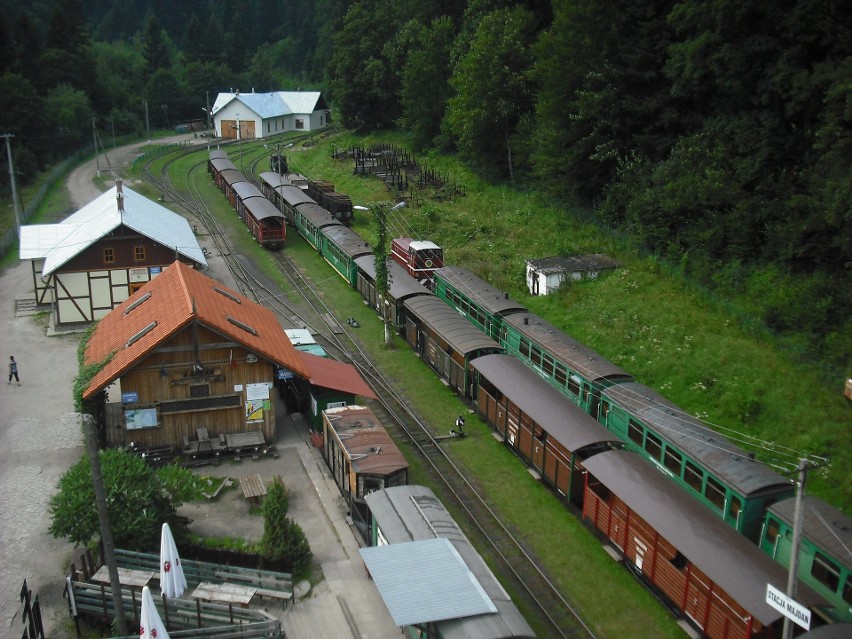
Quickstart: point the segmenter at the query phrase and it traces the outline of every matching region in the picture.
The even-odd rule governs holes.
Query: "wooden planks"
[[[246,499],[253,503],[257,503],[265,497],[267,493],[266,487],[260,475],[255,473],[240,478],[240,485]]]

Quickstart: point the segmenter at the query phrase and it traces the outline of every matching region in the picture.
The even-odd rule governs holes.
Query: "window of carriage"
[[[609,422],[608,417],[610,409],[610,403],[602,400],[600,410],[599,416],[599,420],[604,424],[608,424]]]
[[[542,356],[541,352],[537,348],[533,348],[531,352],[530,360],[534,365],[540,366],[542,362]]]
[[[647,434],[644,448],[649,455],[656,460],[660,459],[662,451],[662,442],[660,438],[654,434],[649,432]]]
[[[681,454],[672,448],[666,447],[666,448],[663,460],[665,468],[673,472],[676,476],[680,477],[682,472],[683,459]]]
[[[522,337],[519,341],[519,352],[523,357],[529,358],[530,354],[530,344],[528,340]]]
[[[644,428],[634,420],[630,419],[628,423],[628,438],[633,442],[639,446],[642,446],[644,441]]]
[[[767,523],[766,527],[765,538],[766,542],[774,545],[779,534],[780,529],[780,525],[778,521],[774,519],[770,518]]]
[[[844,601],[852,606],[852,580],[847,576],[843,586],[842,595]]]
[[[839,567],[824,555],[817,551],[815,553],[811,569],[811,575],[816,579],[825,585],[831,590],[836,592],[839,585],[840,574]]]
[[[134,246],[134,257],[136,261],[145,261],[146,257],[145,245]]]
[[[580,393],[580,378],[572,374],[568,380],[568,390],[575,395],[579,397]]]
[[[690,487],[700,494],[702,493],[703,476],[703,472],[700,467],[687,460],[685,463],[683,478]]]
[[[725,502],[725,497],[726,491],[723,485],[712,477],[708,477],[704,493],[705,497],[722,512],[724,510]]]
[[[567,371],[564,365],[556,361],[554,369],[554,377],[561,387],[565,387],[567,380]]]
[[[114,249],[110,247],[105,247],[103,250],[103,262],[106,264],[110,264],[115,262],[115,256]]]
[[[542,359],[542,369],[547,375],[552,376],[554,372],[554,364],[553,359],[545,355]]]
[[[742,510],[742,503],[739,497],[732,495],[729,500],[730,502],[729,508],[730,516],[734,518],[737,522],[739,519],[739,517]]]

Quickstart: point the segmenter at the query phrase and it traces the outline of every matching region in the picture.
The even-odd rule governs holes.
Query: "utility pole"
[[[148,102],[149,101],[145,100],[143,101],[145,112],[145,113],[146,136],[150,136],[149,114],[148,109]]]
[[[10,177],[16,228],[19,239],[20,235],[21,212],[19,199],[17,193],[10,139],[15,135],[7,133],[0,136],[5,138]]]
[[[98,154],[98,144],[96,126],[96,119],[92,117],[93,131],[94,145],[96,164],[97,173],[97,177],[100,178],[100,172]]]
[[[85,413],[82,417],[87,448],[90,461],[95,498],[97,506],[105,560],[110,580],[115,618],[121,636],[127,636],[128,634],[123,607],[122,592],[115,555],[115,547],[108,515],[105,492],[99,459],[99,449],[93,416]]]
[[[799,554],[801,545],[803,521],[804,516],[803,505],[808,467],[808,460],[803,458],[800,462],[798,468],[798,476],[793,525],[793,535],[786,593],[789,598],[795,600],[797,594]],[[792,639],[795,624],[789,617],[785,616],[783,626],[782,639]]]
[[[376,289],[380,311],[384,326],[384,343],[386,349],[392,345],[391,322],[388,296],[391,283],[388,265],[387,238],[387,226],[386,221],[388,212],[396,210],[405,206],[405,202],[403,200],[389,209],[385,203],[378,203],[371,207],[374,214],[375,233],[377,241],[373,249],[375,261]]]

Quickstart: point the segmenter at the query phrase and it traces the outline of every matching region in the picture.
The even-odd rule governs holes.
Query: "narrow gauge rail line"
[[[285,301],[283,295],[273,292],[255,277],[237,258],[225,234],[209,211],[194,182],[196,169],[206,166],[206,159],[187,170],[187,184],[191,194],[190,200],[173,188],[167,178],[157,179],[146,164],[143,170],[146,178],[172,197],[205,226],[236,280],[250,290],[254,299],[281,314],[294,325],[310,326],[313,333],[321,337],[323,345],[342,360],[352,363],[381,398],[370,403],[392,437],[410,443],[423,461],[428,464],[430,475],[444,486],[442,492],[463,510],[473,541],[504,566],[500,574],[511,583],[517,597],[522,597],[530,611],[537,611],[540,621],[551,628],[548,636],[568,638],[589,637],[595,639],[595,635],[495,512],[488,505],[475,485],[465,475],[440,445],[432,428],[412,410],[406,401],[373,364],[354,339],[337,321],[334,314],[289,257],[281,252],[277,254],[282,271],[314,317],[304,318],[306,311],[298,311]]]

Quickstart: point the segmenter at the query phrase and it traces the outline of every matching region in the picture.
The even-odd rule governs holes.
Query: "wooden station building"
[[[92,378],[82,397],[90,401],[109,388],[107,408],[120,411],[118,423],[126,444],[132,441],[141,448],[173,447],[186,449],[188,442],[208,437],[214,442],[245,433],[260,433],[265,442],[274,442],[276,434],[275,410],[270,393],[282,370],[305,379],[309,375],[299,352],[294,348],[272,312],[178,261],[112,311],[98,324],[85,347],[85,365],[105,364]]]
[[[52,320],[57,326],[98,321],[177,259],[196,268],[206,268],[207,261],[191,227],[185,218],[126,187],[118,180],[115,186],[58,224],[32,225],[22,226],[20,233],[20,258],[31,261],[35,301],[37,305],[51,305],[53,310]]]

